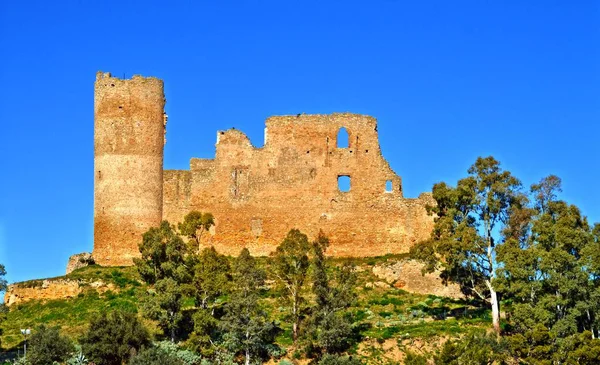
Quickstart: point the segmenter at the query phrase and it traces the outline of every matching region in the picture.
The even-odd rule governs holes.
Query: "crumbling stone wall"
[[[282,116],[268,118],[266,123],[264,147],[255,148],[243,133],[235,129],[217,132],[216,159],[191,159],[190,171],[168,170],[164,173],[163,217],[171,222],[179,222],[187,212],[194,209],[213,213],[217,222],[213,233],[203,235],[203,245],[214,245],[220,252],[237,255],[242,247],[248,247],[254,255],[266,255],[273,251],[290,229],[298,228],[313,237],[322,229],[332,241],[328,254],[339,256],[370,256],[405,252],[418,241],[428,237],[434,221],[426,214],[425,205],[433,203],[430,194],[422,194],[418,199],[403,198],[401,178],[393,171],[381,154],[377,133],[377,122],[371,116],[346,114]],[[349,142],[347,148],[339,148],[337,138],[341,128],[347,129]],[[342,193],[338,186],[339,176],[350,176],[350,190]],[[391,181],[391,190],[386,192],[387,183]]]
[[[136,76],[129,80],[121,80],[108,74],[98,73],[95,88],[95,157],[94,260],[101,265],[130,265],[134,257],[139,256],[138,245],[144,232],[164,219],[176,224],[191,210],[210,212],[215,216],[216,226],[201,238],[204,245],[214,245],[220,252],[235,255],[245,246],[255,255],[266,255],[273,251],[290,229],[298,228],[313,238],[322,229],[332,242],[327,254],[339,256],[370,256],[406,252],[415,243],[428,237],[434,222],[426,213],[425,206],[433,202],[430,194],[422,194],[417,198],[404,198],[401,179],[382,156],[378,140],[376,119],[368,116],[352,114],[277,116],[266,120],[264,147],[255,148],[244,133],[235,129],[217,132],[216,154],[214,159],[191,159],[189,170],[163,170],[163,156],[165,125],[163,84],[161,80]],[[350,177],[350,191],[344,192],[337,187],[339,177]],[[338,135],[343,128],[348,133],[348,146],[339,146]]]

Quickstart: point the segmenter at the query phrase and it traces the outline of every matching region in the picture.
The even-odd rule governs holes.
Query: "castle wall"
[[[416,241],[428,238],[433,225],[432,218],[426,214],[425,205],[432,203],[431,195],[423,194],[417,199],[403,199],[401,180],[382,157],[378,141],[376,119],[367,116],[352,114],[273,116],[266,121],[265,144],[262,148],[255,148],[243,133],[236,130],[222,131],[217,134],[216,156],[214,160],[192,159],[189,171],[165,171],[163,209],[163,217],[173,223],[181,221],[186,213],[193,209],[213,213],[217,222],[213,233],[203,235],[203,245],[213,245],[222,253],[237,255],[242,247],[248,247],[253,255],[266,255],[273,251],[291,228],[298,228],[314,238],[321,228],[332,241],[327,254],[342,256],[370,256],[407,252]],[[348,131],[348,148],[337,148],[338,131],[343,127]],[[349,176],[351,181],[350,192],[341,192],[338,188],[338,176]],[[387,180],[393,185],[391,191],[386,191]]]
[[[141,239],[141,235],[151,227],[159,225],[162,218],[163,192],[163,156],[165,123],[163,82],[155,78],[146,78],[135,76],[128,81],[113,77],[108,73],[98,72],[95,85],[94,170],[94,247],[93,256],[97,264],[106,265],[131,265],[133,257],[139,256],[138,246]]]

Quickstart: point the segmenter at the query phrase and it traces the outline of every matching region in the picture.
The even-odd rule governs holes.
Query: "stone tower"
[[[162,218],[163,190],[163,153],[165,137],[166,116],[164,112],[165,99],[162,80],[137,76],[127,80],[113,77],[108,73],[97,72],[95,85],[94,164],[94,242],[93,257],[98,264],[106,266],[132,265],[132,259],[139,254],[138,245],[141,241],[142,234],[153,226],[158,226]]]

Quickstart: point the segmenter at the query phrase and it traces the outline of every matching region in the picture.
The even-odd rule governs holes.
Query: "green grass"
[[[372,275],[371,266],[385,261],[403,258],[402,255],[390,255],[378,258],[350,259],[336,258],[331,261],[336,265],[341,265],[346,262],[351,261],[359,266],[357,287],[358,299],[351,311],[353,315],[355,328],[363,340],[373,340],[382,341],[393,339],[420,338],[426,340],[442,336],[457,337],[475,331],[485,331],[491,324],[489,310],[476,307],[467,302],[429,295],[414,294],[392,287],[367,289],[364,284],[378,280]],[[147,287],[140,279],[135,267],[102,267],[94,265],[74,271],[63,278],[78,280],[84,291],[75,298],[61,300],[39,301],[31,301],[12,306],[6,316],[6,320],[0,322],[2,350],[13,350],[21,344],[20,328],[33,328],[43,323],[50,326],[60,326],[63,333],[76,340],[87,328],[87,324],[93,315],[100,312],[115,309],[137,312],[141,300],[145,295]],[[272,320],[277,321],[282,329],[275,342],[284,348],[292,347],[291,326],[286,319],[289,315],[279,299],[281,295],[273,287],[261,292],[262,304]],[[112,289],[100,294],[89,284],[100,281],[113,285]],[[42,285],[43,280],[34,280],[18,284],[33,287]],[[193,298],[185,298],[184,308],[192,310],[195,305]],[[160,333],[154,323],[145,321],[153,333]],[[267,258],[258,258],[261,266],[267,266]]]

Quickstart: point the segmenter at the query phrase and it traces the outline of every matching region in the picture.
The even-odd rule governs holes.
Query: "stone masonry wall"
[[[194,209],[214,214],[216,221],[215,229],[201,238],[204,246],[214,245],[218,251],[236,256],[243,247],[248,247],[253,255],[266,255],[273,251],[290,229],[297,228],[314,238],[321,228],[332,242],[327,254],[338,256],[369,256],[407,252],[413,244],[428,237],[434,222],[426,213],[425,205],[434,203],[429,193],[414,199],[403,198],[401,179],[382,156],[378,141],[376,119],[367,116],[354,114],[332,114],[328,115],[307,115],[271,117],[266,121],[265,144],[262,148],[255,148],[243,133],[235,129],[217,132],[216,159],[191,159],[190,171],[168,170],[164,172],[163,217],[173,223],[180,222],[185,214]],[[338,148],[337,139],[341,128],[347,129],[349,143],[346,148]],[[338,176],[349,176],[351,186],[348,192],[339,191]],[[386,181],[391,181],[392,191],[386,191]]]
[[[123,80],[112,76],[108,73],[98,72],[95,85],[94,166],[94,245],[93,257],[96,263],[109,266],[122,265],[131,265],[133,257],[139,256],[138,245],[141,239],[141,235],[151,227],[159,225],[162,218],[163,157],[165,126],[163,81],[158,79],[135,76],[129,80]]]
[[[266,122],[264,147],[255,148],[244,133],[234,129],[217,133],[216,154],[214,159],[191,159],[190,169],[185,171],[163,170],[163,156],[166,121],[163,83],[160,79],[136,76],[128,80],[113,77],[108,73],[98,72],[95,83],[94,182],[94,245],[93,258],[97,264],[108,266],[131,265],[133,258],[139,256],[138,246],[144,232],[164,219],[176,224],[191,210],[210,212],[215,216],[216,226],[202,237],[202,245],[213,245],[222,253],[236,255],[246,246],[255,255],[266,255],[273,251],[290,229],[297,228],[314,238],[321,229],[330,238],[331,244],[327,254],[339,256],[370,256],[406,252],[417,242],[428,237],[433,225],[432,217],[427,215],[425,205],[433,203],[430,193],[412,199],[404,198],[401,179],[382,156],[378,140],[376,120],[369,116],[350,114],[279,116],[268,118]],[[344,193],[338,187],[339,177],[350,177],[350,190]],[[348,146],[339,146],[338,135],[342,128],[348,132]]]

